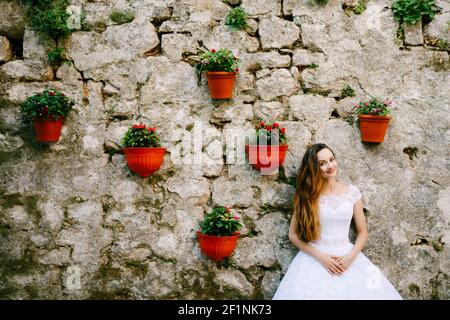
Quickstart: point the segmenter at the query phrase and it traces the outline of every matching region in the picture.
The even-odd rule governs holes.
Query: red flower
[[[150,127],[146,129],[150,132],[155,132],[156,131],[156,127]]]
[[[62,97],[66,97],[65,96],[62,92],[61,95]]]
[[[264,125],[266,124],[262,121],[258,124],[262,127],[266,126]]]
[[[146,125],[145,127],[145,124],[136,124],[131,127],[134,129],[145,129]]]
[[[273,128],[279,128],[279,124],[275,122],[274,124],[273,122]]]
[[[233,219],[235,220],[239,220],[239,217],[238,216],[234,216]]]
[[[46,106],[42,108],[40,112],[42,116],[43,115],[47,115],[48,113],[48,107],[46,104]]]
[[[267,131],[271,131],[272,130],[272,126],[268,125],[266,128]]]
[[[226,211],[229,212],[231,211],[229,207],[226,207]]]
[[[55,96],[55,93],[51,91],[49,92],[49,96]]]
[[[281,128],[281,133],[284,134],[286,133],[286,128]]]
[[[214,53],[217,51],[215,49],[210,49],[212,50],[209,52]]]

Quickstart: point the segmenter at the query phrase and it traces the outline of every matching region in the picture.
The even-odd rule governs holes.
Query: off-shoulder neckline
[[[338,195],[330,194],[321,194],[322,197],[340,197],[345,196],[349,194],[350,194],[351,190],[351,186],[353,185],[349,184],[347,186],[348,189],[349,190],[343,193]]]

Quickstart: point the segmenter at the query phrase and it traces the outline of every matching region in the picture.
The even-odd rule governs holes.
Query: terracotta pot
[[[208,81],[208,86],[211,94],[211,98],[216,99],[227,99],[232,98],[232,93],[236,76],[236,72],[214,72],[208,71],[206,74]]]
[[[34,128],[37,141],[42,142],[58,142],[61,134],[62,128],[64,121],[64,117],[58,116],[56,119],[52,117],[34,117]]]
[[[126,157],[127,162],[128,166],[132,172],[136,173],[142,177],[147,177],[149,176],[160,168],[163,162],[166,149],[161,147],[159,148],[137,147],[132,147],[130,148],[124,148],[123,150]]]
[[[391,117],[389,116],[364,115],[363,115],[358,116],[359,121],[359,125],[361,133],[361,138],[363,142],[372,142],[379,143],[384,141],[385,134],[386,134]]]
[[[230,236],[216,236],[208,235],[204,234],[199,231],[196,231],[200,247],[203,253],[210,258],[215,261],[220,261],[232,254],[237,244],[237,240],[239,237],[240,233],[236,232]]]
[[[245,145],[245,150],[250,164],[255,168],[260,170],[271,171],[278,169],[283,163],[285,159],[287,150],[288,150],[288,145]]]

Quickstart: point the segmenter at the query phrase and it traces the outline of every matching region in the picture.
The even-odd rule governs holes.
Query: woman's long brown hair
[[[320,171],[317,154],[320,150],[327,148],[335,155],[334,152],[325,144],[319,143],[308,146],[308,147],[303,157],[297,178],[296,185],[296,190],[293,201],[293,213],[296,217],[298,222],[298,227],[300,239],[307,242],[319,239],[320,235],[320,223],[318,211],[318,200],[324,184],[324,179]]]

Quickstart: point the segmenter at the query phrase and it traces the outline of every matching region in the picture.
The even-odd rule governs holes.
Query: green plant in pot
[[[35,94],[27,98],[21,106],[22,117],[25,122],[32,121],[34,125],[34,129],[37,141],[50,143],[59,141],[64,120],[66,119],[74,105],[74,101],[58,90],[50,89],[46,89],[41,93]]]
[[[216,51],[215,49],[205,52],[200,55],[200,61],[197,65],[197,70],[200,77],[203,72],[206,72],[206,76],[208,80],[208,85],[211,94],[211,98],[216,99],[228,99],[232,98],[232,93],[237,72],[239,71],[238,65],[240,60],[230,50],[222,48]]]
[[[123,150],[129,167],[131,171],[136,173],[142,177],[148,177],[160,168],[163,162],[166,149],[167,148],[161,147],[159,138],[156,132],[156,127],[148,127],[144,124],[135,124],[126,131],[123,140]]]
[[[243,226],[238,217],[232,214],[230,207],[218,206],[213,207],[211,212],[204,214],[204,219],[199,223],[200,230],[197,230],[196,233],[200,247],[203,253],[214,261],[220,261],[231,255],[235,248],[240,234],[239,231]]]
[[[384,138],[386,134],[390,120],[391,120],[390,111],[391,100],[383,100],[374,97],[369,101],[361,102],[353,107],[358,116],[358,120],[361,133],[361,138],[363,142],[379,143],[384,141]]]

